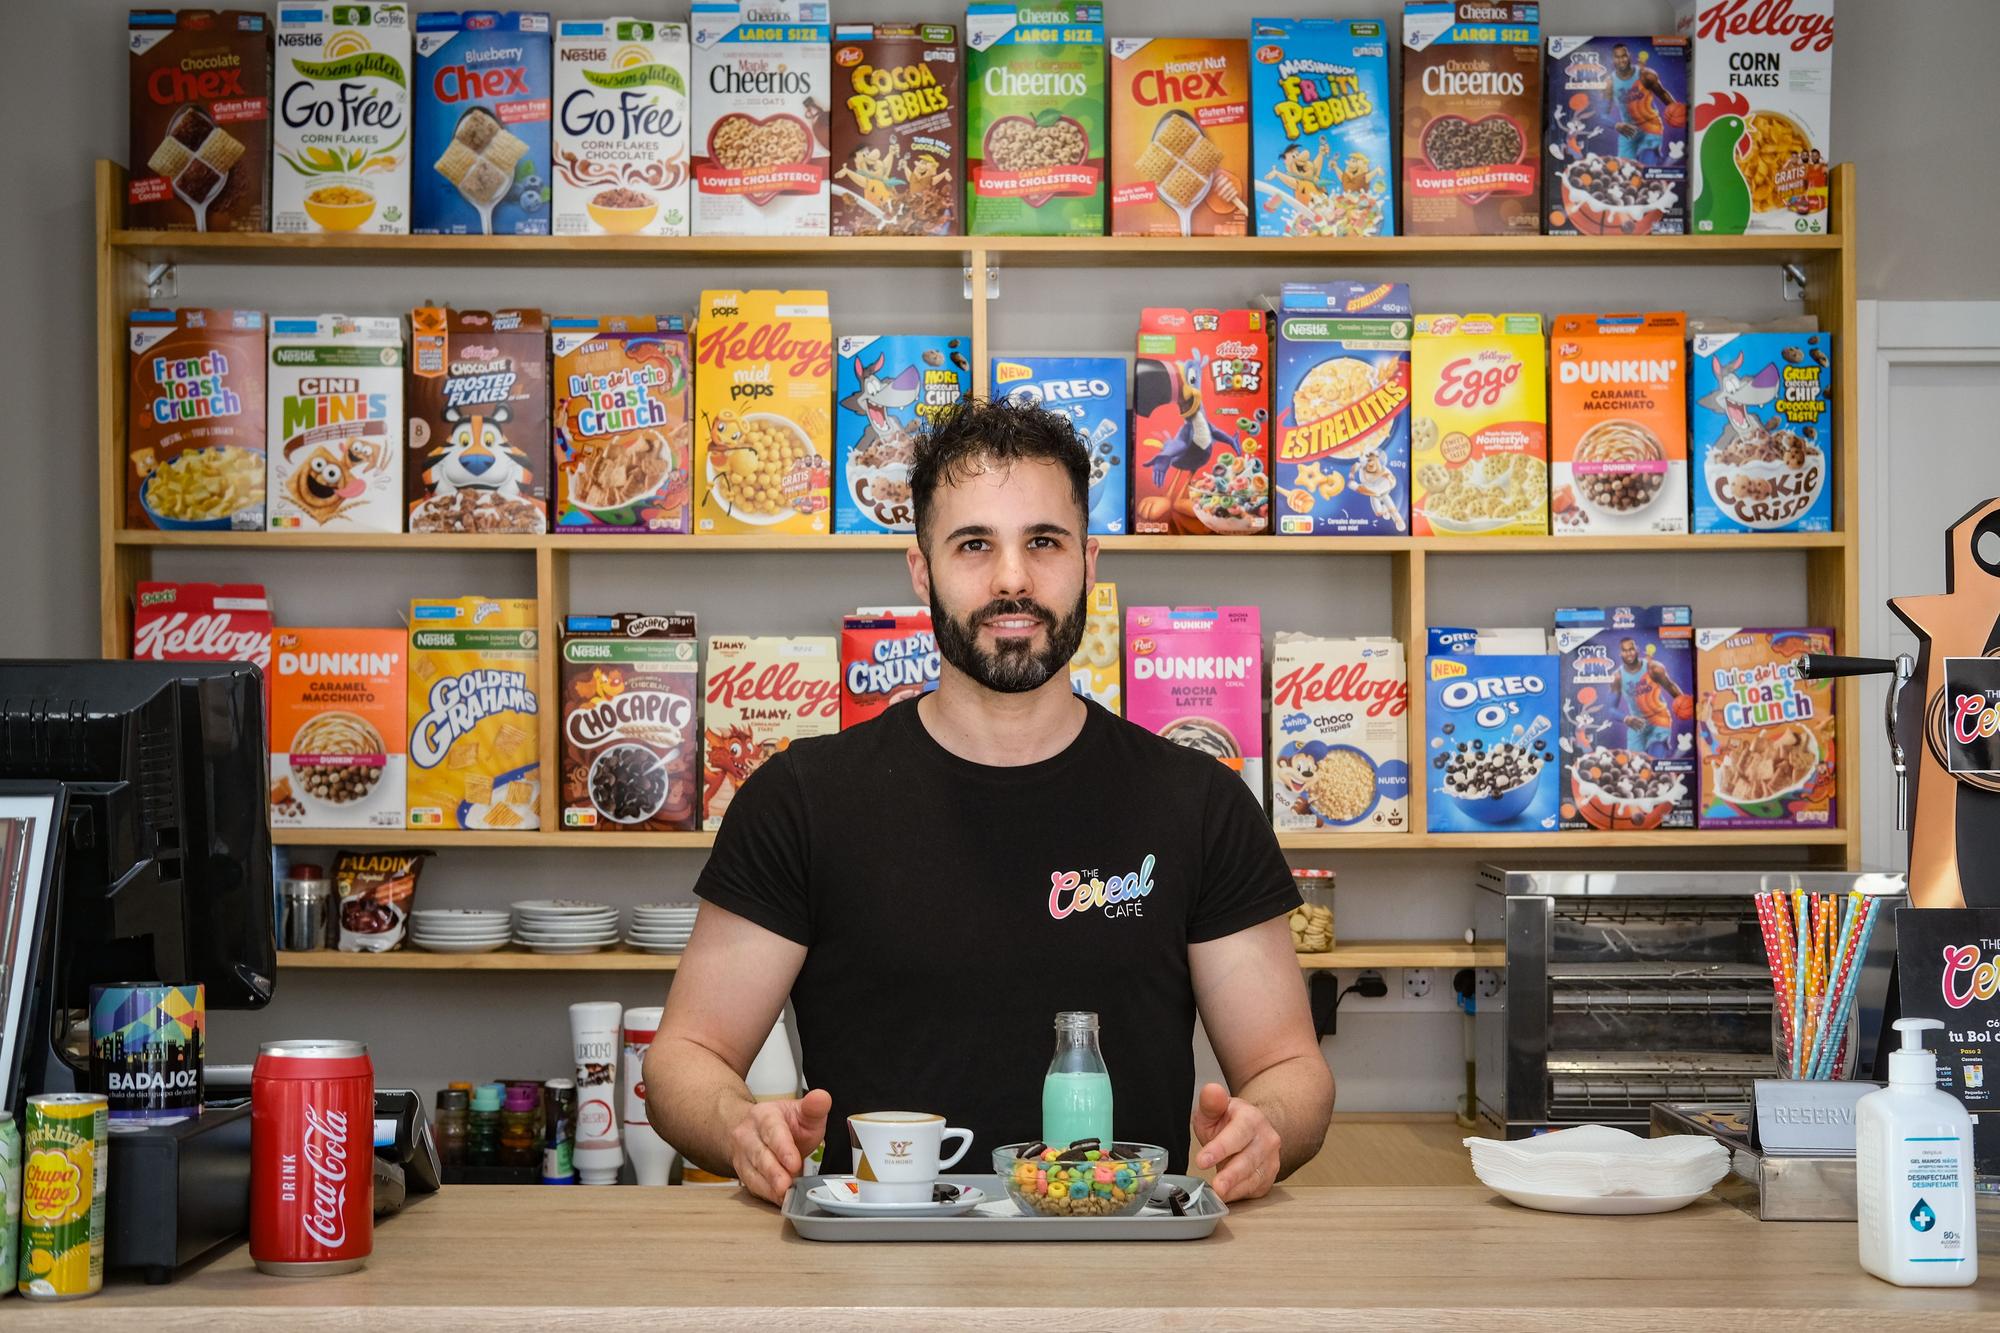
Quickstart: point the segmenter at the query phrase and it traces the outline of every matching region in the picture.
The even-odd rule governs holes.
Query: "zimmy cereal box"
[[[278,8],[276,35],[277,106],[274,121],[274,231],[404,234],[410,231],[412,34],[409,7],[403,4],[282,4]]]
[[[840,337],[836,348],[834,478],[835,532],[914,532],[914,513],[909,471],[919,436],[971,390],[969,338],[925,335],[886,335]]]
[[[1113,38],[1110,43],[1111,203],[1113,235],[1245,235],[1249,229],[1248,185],[1250,100],[1246,42],[1228,38]]]
[[[556,527],[561,531],[691,533],[692,529],[692,376],[689,340],[682,316],[639,315],[551,319]]]
[[[1620,831],[1694,827],[1694,636],[1687,606],[1617,607],[1567,609],[1557,614],[1556,647],[1561,657],[1563,794],[1560,815],[1562,828]]]
[[[1127,613],[1124,687],[1127,719],[1174,742],[1210,755],[1241,775],[1261,804],[1264,798],[1263,747],[1263,651],[1258,608],[1134,606]]]
[[[277,629],[273,634],[270,680],[270,774],[271,824],[275,827],[404,828],[408,697],[406,679],[407,631],[400,629]]]
[[[1801,679],[1797,665],[1803,654],[1831,654],[1835,640],[1828,629],[1702,629],[1695,631],[1696,731],[1700,766],[1699,825],[1704,828],[1753,827],[1830,827],[1836,823],[1836,736],[1833,681]]]
[[[1386,31],[1383,22],[1303,18],[1253,18],[1249,43],[1253,125],[1254,218],[1257,235],[1322,236],[1390,235],[1395,229],[1394,176]]]
[[[1255,310],[1192,310],[1149,308],[1142,311],[1133,389],[1133,530],[1138,533],[1249,534],[1270,531],[1270,487],[1267,469],[1270,405],[1270,337],[1267,313]]]
[[[128,314],[129,384],[125,526],[137,529],[236,531],[263,530],[265,514],[265,335],[263,314],[251,311],[194,309],[169,310],[138,309]]]
[[[693,831],[700,819],[696,794],[699,673],[695,616],[688,614],[655,615],[623,613],[607,616],[571,615],[565,620],[560,651],[560,790],[562,827],[601,831]]]
[[[261,11],[191,10],[131,10],[128,31],[130,78],[126,225],[135,228],[205,231],[265,231],[270,215],[271,38],[268,20]]]
[[[696,0],[691,15],[695,85],[693,140],[693,231],[703,235],[828,235],[829,226],[829,180],[830,30],[826,4],[811,0]]]
[[[841,638],[841,679],[840,726],[843,730],[874,718],[894,704],[936,689],[942,665],[929,611],[921,608],[872,608],[843,618]]]
[[[1541,230],[1540,197],[1542,91],[1539,4],[1479,0],[1416,0],[1405,5],[1402,79],[1403,235],[1535,235]]]
[[[559,22],[554,45],[553,178],[553,232],[557,235],[687,235],[689,230],[690,121],[688,32],[685,24],[619,19]]]
[[[1834,26],[1834,0],[1677,0],[1677,30],[1692,40],[1694,66],[1690,230],[1698,234],[1825,233],[1833,152],[1830,143]]]
[[[1548,654],[1446,654],[1426,658],[1426,722],[1427,826],[1429,832],[1550,832],[1557,829],[1561,774],[1557,759],[1558,657]]]
[[[956,27],[948,24],[837,24],[832,54],[831,225],[833,235],[954,235],[963,233],[962,195],[964,176],[962,125],[964,102],[962,63]]]
[[[825,291],[704,291],[695,327],[697,435],[697,532],[826,533],[829,529],[833,341]]]
[[[1676,311],[1639,314],[1557,316],[1551,330],[1549,428],[1551,467],[1551,526],[1556,535],[1683,533],[1688,528],[1685,317]]]
[[[1105,229],[1106,79],[1102,5],[1095,3],[978,2],[969,5],[967,17],[967,84],[968,232],[980,235],[1102,235]]]
[[[1022,357],[992,359],[989,392],[996,398],[1030,402],[1068,418],[1091,456],[1088,523],[1090,534],[1122,534],[1128,530],[1128,501],[1127,365],[1121,357]]]
[[[1095,583],[1088,595],[1083,639],[1070,664],[1072,691],[1099,704],[1115,714],[1122,713],[1121,667],[1122,656],[1116,584]]]
[[[534,685],[538,646],[534,600],[473,597],[413,600],[409,614],[407,819],[409,828],[484,829],[539,829],[539,795],[542,781],[537,726],[539,705]]]
[[[273,629],[266,588],[260,584],[231,584],[144,582],[136,586],[134,607],[132,655],[133,660],[251,662],[264,670],[268,697]]]
[[[703,737],[703,828],[717,829],[736,792],[758,767],[797,738],[834,733],[840,726],[841,697],[839,649],[833,637],[712,636],[708,642],[704,696]]]
[[[535,533],[546,532],[550,446],[546,323],[540,310],[479,311],[420,306],[412,311],[406,406],[409,416],[404,488],[409,532],[496,532]]]
[[[1552,36],[1547,39],[1544,192],[1544,217],[1546,234],[1682,234],[1686,229],[1686,202],[1689,53],[1687,38]]]
[[[1412,342],[1412,523],[1414,535],[1470,536],[1547,533],[1549,496],[1546,446],[1545,347],[1540,316],[1533,314],[1417,315]]]
[[[1690,433],[1694,531],[1699,532],[1784,531],[1829,531],[1832,525],[1833,381],[1834,337],[1826,334],[1696,334],[1689,348]]]
[[[550,231],[551,66],[550,21],[546,12],[426,12],[417,16],[417,75],[412,195],[413,231],[422,234],[548,235]]]
[[[267,510],[272,531],[402,531],[403,524],[404,345],[400,321],[392,317],[273,317],[269,341]]]
[[[1403,832],[1409,829],[1409,770],[1407,746],[1408,681],[1403,644],[1391,638],[1328,639],[1282,631],[1276,637],[1271,709],[1272,815],[1275,828],[1288,831]]]
[[[1404,534],[1409,531],[1410,483],[1409,429],[1411,308],[1407,286],[1399,283],[1285,284],[1277,305],[1273,469],[1278,532],[1285,535]]]

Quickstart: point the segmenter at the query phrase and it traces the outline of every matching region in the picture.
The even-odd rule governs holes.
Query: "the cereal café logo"
[[[1143,899],[1152,893],[1156,857],[1149,852],[1136,872],[1105,877],[1095,871],[1052,871],[1048,903],[1049,914],[1057,921],[1096,909],[1106,917],[1142,916]]]

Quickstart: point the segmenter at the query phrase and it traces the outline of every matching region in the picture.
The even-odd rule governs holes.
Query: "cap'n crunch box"
[[[1115,714],[1122,713],[1121,667],[1122,655],[1116,584],[1101,581],[1093,585],[1088,595],[1083,638],[1070,663],[1070,681],[1074,692],[1099,704]]]
[[[1102,4],[1092,3],[975,0],[967,11],[967,232],[978,235],[1103,235],[1105,228],[1106,74]]]
[[[839,648],[834,637],[713,636],[708,640],[703,715],[703,828],[717,829],[737,791],[764,762],[799,738],[834,733],[841,725],[842,692]]]
[[[128,313],[129,392],[125,525],[134,529],[252,531],[264,528],[266,508],[265,327],[261,312],[187,308],[176,310],[137,309]]]
[[[1685,316],[1677,312],[1557,316],[1550,335],[1550,382],[1551,524],[1555,535],[1682,533],[1688,530],[1688,510]]]
[[[1390,638],[1333,639],[1282,631],[1276,635],[1270,722],[1274,826],[1282,831],[1405,832],[1409,829],[1408,697],[1407,664],[1402,643]]]
[[[187,231],[265,231],[270,215],[271,102],[272,65],[270,24],[262,11],[134,9],[129,14],[129,144],[126,221],[127,227]]]
[[[1405,283],[1284,283],[1278,303],[1274,410],[1273,467],[1278,532],[1287,535],[1402,535],[1408,532],[1410,497],[1410,369],[1411,305]]]
[[[560,803],[563,828],[602,831],[693,831],[700,817],[695,793],[698,677],[696,620],[692,614],[613,614],[566,616],[560,646]]]
[[[1112,233],[1123,236],[1246,235],[1248,230],[1249,102],[1247,44],[1239,38],[1112,38],[1109,83]]]
[[[1254,18],[1250,35],[1255,228],[1258,235],[1387,236],[1395,227],[1394,178],[1386,30],[1383,22],[1304,18]]]
[[[453,599],[415,599],[409,613],[407,824],[416,829],[530,830],[540,828],[539,797],[542,782],[538,733],[539,703],[534,684],[538,647],[536,603],[532,600],[470,596]]]
[[[1545,352],[1541,316],[1534,314],[1418,314],[1412,342],[1412,523],[1414,536],[1472,536],[1547,533],[1549,493],[1546,447]]]
[[[1797,668],[1801,655],[1832,653],[1834,638],[1828,629],[1699,628],[1695,631],[1696,733],[1700,760],[1699,826],[1705,828],[1830,827],[1837,823],[1835,690],[1831,680],[1803,680]]]
[[[833,346],[826,291],[740,291],[703,291],[694,334],[696,360],[697,532],[825,533],[829,530]]]
[[[832,56],[832,235],[955,235],[963,232],[963,65],[956,27],[949,24],[836,24]]]
[[[1249,606],[1205,607],[1134,606],[1127,612],[1125,701],[1127,719],[1171,741],[1211,756],[1242,777],[1261,805],[1264,800],[1264,702],[1262,641],[1258,608]]]
[[[406,680],[407,631],[400,629],[280,629],[273,631],[270,677],[270,780],[271,822],[274,827],[404,828],[408,700]]]
[[[937,688],[942,664],[929,612],[926,608],[905,607],[901,608],[863,608],[842,620],[840,725],[842,730],[872,719],[895,704]]]
[[[414,233],[453,235],[547,235],[550,231],[550,175],[552,78],[550,20],[547,12],[430,11],[417,15],[414,150],[411,187]]]
[[[1269,531],[1270,332],[1265,311],[1233,310],[1148,308],[1142,311],[1133,389],[1133,532],[1145,534],[1255,534]]]
[[[401,532],[403,524],[404,343],[400,321],[393,317],[320,316],[272,318],[269,339],[267,512],[271,530]]]
[[[682,316],[616,315],[551,319],[556,526],[559,531],[690,533],[693,488],[692,359]]]
[[[696,235],[827,235],[829,230],[830,36],[827,5],[819,0],[697,0],[690,11],[696,95],[693,99],[693,230]]]

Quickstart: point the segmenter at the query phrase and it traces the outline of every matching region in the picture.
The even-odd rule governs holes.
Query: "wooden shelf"
[[[566,850],[702,850],[713,846],[714,832],[602,833],[587,831],[540,830],[506,831],[395,829],[327,829],[273,828],[272,838],[274,845],[355,848],[412,847],[435,848],[562,848]]]

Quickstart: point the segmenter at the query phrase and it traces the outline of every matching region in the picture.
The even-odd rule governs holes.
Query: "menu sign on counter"
[[[2000,1072],[2000,909],[1902,909],[1897,912],[1898,965],[1902,1016],[1932,1018],[1944,1023],[1935,1045],[1939,1088],[1959,1098],[1973,1116],[1975,1171],[1982,1177],[2000,1176]]]

